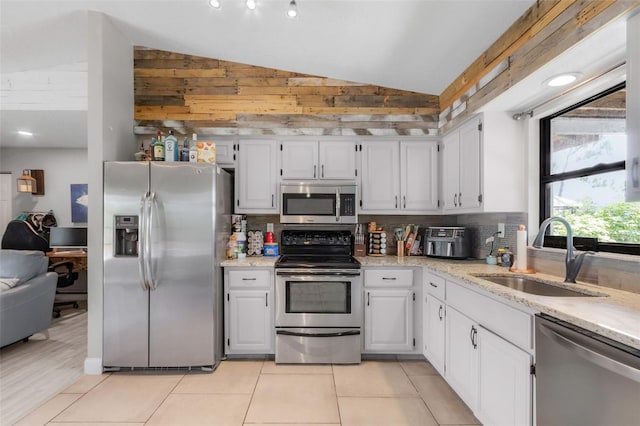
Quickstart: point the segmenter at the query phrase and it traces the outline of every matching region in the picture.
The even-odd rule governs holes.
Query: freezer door
[[[149,292],[144,289],[139,270],[139,257],[115,256],[115,215],[139,216],[141,209],[141,199],[148,190],[149,178],[149,168],[147,162],[106,162],[104,167],[104,277],[103,296],[104,300],[103,313],[103,365],[108,366],[133,367],[148,367],[148,314]]]
[[[151,163],[150,184],[151,196],[154,200],[151,217],[151,263],[152,289],[150,293],[149,367],[168,367],[214,365],[214,327],[215,279],[214,272],[216,265],[214,253],[215,183],[215,166],[208,164],[187,164]]]

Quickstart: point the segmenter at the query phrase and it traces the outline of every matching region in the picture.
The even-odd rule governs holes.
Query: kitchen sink
[[[535,279],[526,277],[516,276],[477,275],[476,275],[476,277],[507,287],[530,294],[543,296],[556,297],[596,297],[607,296],[604,294],[598,293],[580,289],[570,289]]]

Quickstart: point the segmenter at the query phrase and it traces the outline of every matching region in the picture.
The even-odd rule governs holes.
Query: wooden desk
[[[51,251],[46,253],[53,263],[68,261],[73,263],[73,271],[87,271],[87,253],[83,251]]]

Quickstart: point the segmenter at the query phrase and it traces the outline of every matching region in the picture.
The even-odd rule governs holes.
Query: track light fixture
[[[534,117],[533,116],[533,110],[526,112],[521,112],[513,114],[512,118],[517,121],[522,119],[526,117],[527,116],[530,118]]]

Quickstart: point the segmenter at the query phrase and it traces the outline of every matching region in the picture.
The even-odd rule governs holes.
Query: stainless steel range
[[[276,344],[275,363],[316,363],[351,364],[360,362],[361,334],[363,320],[362,309],[362,281],[359,262],[352,257],[352,237],[350,231],[305,231],[283,230],[281,237],[281,249],[282,255],[276,264]]]

